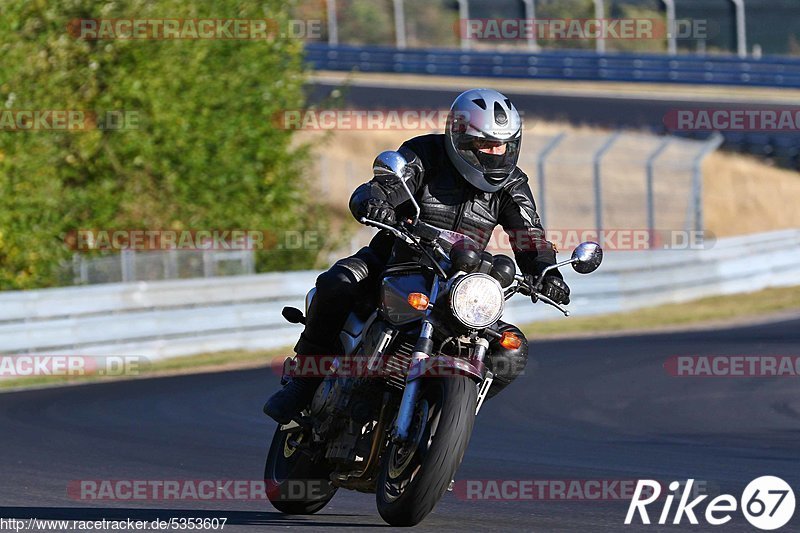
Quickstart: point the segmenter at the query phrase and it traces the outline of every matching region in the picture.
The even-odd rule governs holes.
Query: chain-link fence
[[[417,48],[442,47],[446,48],[520,50],[586,49],[600,52],[613,51],[704,54],[711,53],[737,53],[740,57],[768,54],[797,54],[800,49],[800,34],[795,23],[800,12],[800,3],[794,0],[708,0],[701,2],[694,0],[494,0],[490,2],[481,0],[304,0],[295,7],[294,16],[324,20],[326,25],[318,40],[332,44],[375,45]],[[548,37],[549,31],[511,31],[498,24],[496,30],[493,23],[503,21],[580,21],[611,20],[653,21],[656,31],[634,38],[622,36],[616,38],[613,30],[601,38],[576,37],[572,32],[565,37]],[[475,34],[467,21],[488,23],[484,31]]]
[[[703,229],[701,164],[704,156],[719,145],[720,138],[715,136],[704,142],[671,137],[661,137],[635,132],[615,132],[607,134],[578,131],[551,135],[529,135],[526,139],[527,149],[522,155],[519,166],[528,173],[541,217],[549,226],[561,228],[589,228],[597,230],[608,230],[614,228],[699,231]]]
[[[89,284],[207,277],[251,274],[255,273],[255,258],[253,250],[183,250],[145,251],[127,250],[100,257],[89,257],[79,254],[75,254],[71,265],[66,267],[63,276],[74,284]]]

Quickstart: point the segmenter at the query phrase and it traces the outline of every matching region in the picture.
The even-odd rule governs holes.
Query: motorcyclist
[[[526,175],[517,167],[522,135],[521,117],[509,99],[497,91],[489,89],[471,89],[459,95],[452,104],[445,133],[424,135],[406,141],[398,151],[408,160],[406,181],[421,208],[420,220],[439,228],[469,235],[484,250],[494,229],[499,223],[508,234],[520,271],[528,277],[539,276],[544,268],[555,263],[556,249],[545,238]],[[318,277],[305,328],[295,348],[298,357],[341,354],[338,335],[355,301],[377,294],[382,273],[387,264],[399,261],[408,248],[387,231],[379,231],[368,246],[351,256],[340,260]],[[350,199],[350,209],[357,220],[363,217],[390,224],[413,215],[407,195],[399,180],[394,182],[381,176],[359,186]],[[267,401],[263,411],[280,423],[287,423],[309,403],[322,378],[296,377]],[[488,396],[493,396],[516,378],[527,362],[527,342],[521,331],[513,325],[500,323],[498,329],[512,331],[523,341],[519,348],[512,350],[501,347],[497,341],[490,344],[487,367],[498,370]],[[541,293],[558,303],[569,304],[569,289],[558,270],[550,270],[543,280]]]

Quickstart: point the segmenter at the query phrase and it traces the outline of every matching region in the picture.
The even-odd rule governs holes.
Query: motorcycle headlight
[[[450,299],[451,308],[455,317],[466,326],[476,329],[481,329],[489,326],[498,320],[502,314],[504,303],[504,293],[499,283],[489,275],[478,273],[465,275],[454,282],[451,290]]]

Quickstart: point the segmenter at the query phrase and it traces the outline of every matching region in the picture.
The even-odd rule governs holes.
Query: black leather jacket
[[[420,219],[440,228],[459,232],[469,236],[485,249],[496,226],[500,224],[509,236],[510,242],[521,271],[527,274],[539,274],[543,268],[556,263],[555,248],[545,238],[544,230],[538,215],[526,175],[518,167],[514,170],[506,185],[496,193],[486,193],[472,186],[460,175],[446,155],[443,134],[430,134],[407,140],[399,150],[410,164],[408,185],[421,207]],[[384,200],[394,207],[399,218],[413,216],[413,208],[406,198],[405,191],[399,182],[372,180],[355,189],[350,201],[350,210],[357,219],[363,216],[366,202],[373,197]],[[380,232],[369,245],[382,257],[394,243],[394,238],[389,232]]]

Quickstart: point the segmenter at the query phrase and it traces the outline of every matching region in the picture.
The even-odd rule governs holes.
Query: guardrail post
[[[737,41],[737,53],[740,58],[747,58],[746,17],[744,0],[732,0],[735,7]]]
[[[202,251],[203,269],[203,276],[206,278],[214,276],[215,267],[215,263],[214,252],[206,249]]]
[[[255,252],[252,247],[252,243],[248,241],[250,248],[246,250],[243,250],[242,263],[243,273],[250,275],[255,273]]]
[[[336,0],[327,0],[328,36],[328,44],[334,46],[338,45],[338,25],[336,9]]]
[[[458,0],[459,12],[459,27],[460,41],[462,50],[467,50],[471,48],[470,39],[465,35],[469,17],[469,9],[468,0]]]
[[[703,214],[703,196],[702,198],[703,187],[702,164],[704,159],[721,145],[724,140],[724,136],[718,132],[714,132],[705,144],[693,161],[692,196],[692,203],[694,214],[694,229],[697,231],[703,231],[704,227]]]
[[[662,140],[658,146],[647,159],[646,166],[647,224],[648,224],[649,244],[652,248],[655,227],[654,184],[654,167],[656,159],[661,155],[672,141],[672,137],[668,136]]]
[[[73,284],[88,284],[88,264],[86,260],[79,254],[77,253],[73,255]]]
[[[594,155],[593,160],[594,186],[595,206],[596,214],[595,212],[596,230],[600,233],[603,229],[603,216],[602,214],[603,208],[601,174],[601,162],[603,157],[620,136],[621,132],[617,131],[612,134],[607,139]]]
[[[407,45],[406,37],[405,24],[404,9],[403,0],[393,0],[396,41],[396,47],[399,49],[405,49]]]
[[[122,282],[130,282],[136,280],[135,257],[135,251],[131,249],[121,250],[120,256],[121,266],[121,274]]]
[[[549,155],[566,136],[566,132],[563,132],[550,139],[547,143],[537,155],[537,166],[538,198],[537,210],[542,220],[546,220],[546,197],[545,192],[546,188],[545,161]]]
[[[598,22],[599,33],[596,39],[596,51],[598,54],[605,53],[606,47],[605,37],[603,33],[602,27],[599,23],[599,21],[605,18],[605,13],[604,0],[594,0],[595,14],[595,18]]]
[[[536,16],[535,0],[522,0],[525,10],[525,16],[527,20],[531,21],[531,31],[527,38],[528,46],[529,50],[534,51],[534,52],[539,50],[535,26],[532,22],[535,20]]]
[[[676,28],[676,13],[674,0],[662,0],[665,6],[666,12],[667,34],[668,53],[671,55],[677,55],[677,40],[675,32]]]
[[[176,279],[179,277],[178,266],[178,260],[177,251],[174,249],[169,249],[164,253],[162,257],[164,268],[164,279]]]

